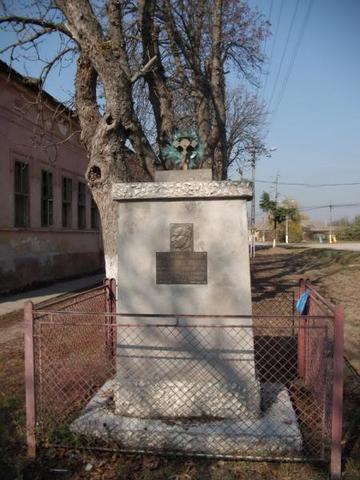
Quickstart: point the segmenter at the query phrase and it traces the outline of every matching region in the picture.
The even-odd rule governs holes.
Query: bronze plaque
[[[172,223],[170,226],[170,252],[156,252],[156,284],[207,284],[207,252],[194,252],[193,227],[193,223]]]
[[[175,251],[169,252],[156,252],[156,284],[207,284],[207,252]]]

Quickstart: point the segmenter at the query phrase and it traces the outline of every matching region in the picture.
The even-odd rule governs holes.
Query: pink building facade
[[[79,139],[79,125],[69,111],[47,94],[40,95],[37,86],[0,61],[0,274],[0,293],[18,290],[46,282],[88,274],[101,270],[103,266],[103,257],[99,216],[84,177],[88,160]]]

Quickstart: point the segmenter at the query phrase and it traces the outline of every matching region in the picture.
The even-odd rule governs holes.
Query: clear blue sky
[[[270,61],[267,68],[268,78],[263,74],[259,96],[263,97],[270,112],[267,142],[268,146],[277,148],[271,158],[259,159],[256,178],[271,181],[279,174],[279,182],[322,183],[360,182],[360,0],[298,0],[271,0],[250,0],[251,5],[257,6],[267,17],[271,11],[272,36],[266,42],[266,53]],[[280,199],[287,197],[295,198],[302,207],[311,206],[360,202],[360,186],[324,188],[310,188],[279,185]],[[72,86],[74,66],[60,72],[54,71],[45,87],[51,94],[61,100],[67,98]],[[312,7],[293,67],[289,70],[308,7],[312,1]],[[351,208],[334,208],[334,217],[360,215],[360,206]],[[296,5],[297,9],[293,28],[277,82],[276,81],[289,30]],[[311,218],[327,220],[328,209],[309,211]],[[257,198],[264,190],[273,191],[272,185],[257,183]],[[36,76],[39,67],[27,61],[27,73]],[[52,54],[56,46],[54,40],[43,47]],[[21,72],[25,73],[23,62],[19,61],[12,65]],[[8,35],[0,34],[0,46],[9,40]],[[279,21],[280,6],[283,12]]]
[[[269,131],[267,142],[270,147],[278,147],[271,159],[265,158],[259,161],[256,178],[263,180],[273,180],[279,172],[280,182],[323,183],[360,182],[360,0],[314,0],[304,35],[280,104],[276,112],[269,116]],[[296,0],[285,0],[277,36],[275,36],[282,0],[250,0],[268,16],[273,4],[271,20],[273,35],[267,40],[266,49],[269,58],[275,41],[274,53],[269,66],[269,76],[262,91],[270,112],[276,105],[283,83],[310,0],[300,0],[291,37],[280,75],[280,80],[271,105],[269,104],[294,11],[296,7]],[[311,188],[285,186],[279,185],[280,199],[286,196],[294,198],[303,206],[350,203],[360,203],[360,185],[356,186],[325,188]],[[334,208],[334,218],[349,215],[360,214],[360,206],[355,208]],[[312,218],[327,219],[329,209],[309,211]],[[257,183],[257,196],[265,189],[270,190],[268,185]]]

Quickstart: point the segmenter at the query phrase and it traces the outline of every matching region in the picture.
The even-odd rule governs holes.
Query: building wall
[[[46,100],[40,106],[36,93],[7,72],[0,72],[0,276],[0,292],[12,291],[47,281],[80,275],[96,271],[103,267],[102,243],[99,230],[91,227],[91,192],[86,188],[86,228],[78,229],[78,182],[85,182],[84,178],[87,162],[85,152],[79,143],[78,126],[74,120],[69,117],[69,112],[59,113],[61,107],[54,102]],[[29,174],[29,224],[25,227],[15,227],[15,186],[14,169],[16,160],[28,164]],[[41,225],[41,176],[43,170],[53,173],[53,225],[45,227]],[[62,226],[62,176],[72,179],[71,223],[67,229]]]

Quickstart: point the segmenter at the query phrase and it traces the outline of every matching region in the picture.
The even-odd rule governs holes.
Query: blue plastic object
[[[299,298],[297,301],[296,305],[296,309],[299,314],[306,314],[309,296],[309,294],[308,292],[304,292]]]

